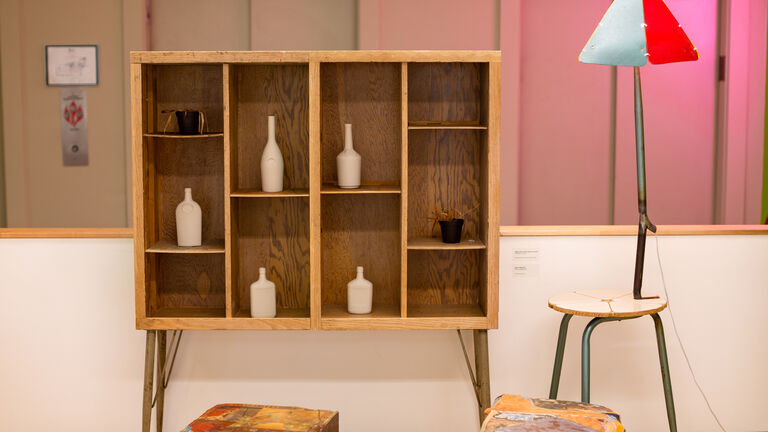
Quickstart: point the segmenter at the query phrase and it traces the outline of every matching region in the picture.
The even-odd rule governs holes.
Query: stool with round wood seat
[[[676,420],[662,320],[657,313],[668,307],[665,299],[656,298],[634,300],[632,292],[620,290],[582,290],[557,295],[549,298],[549,307],[564,314],[561,322],[549,398],[556,399],[558,390],[569,321],[575,315],[593,317],[584,330],[582,341],[582,402],[590,403],[590,338],[595,326],[605,322],[633,319],[650,315],[654,322],[669,425],[670,431],[676,432]]]

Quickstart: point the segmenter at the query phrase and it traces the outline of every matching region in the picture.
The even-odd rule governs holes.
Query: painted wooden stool
[[[623,432],[624,428],[620,421],[619,414],[608,408],[596,405],[567,401],[532,398],[528,398],[516,395],[505,394],[498,398],[494,406],[486,411],[487,415],[481,428],[481,432],[502,432],[521,431],[536,432],[540,431],[577,432]]]
[[[339,432],[339,419],[338,412],[291,407],[237,404],[220,404],[209,409],[201,416],[188,425],[184,432],[212,432],[261,431],[305,432]]]
[[[672,432],[677,432],[673,397],[662,321],[658,313],[667,307],[666,300],[658,298],[635,300],[631,292],[620,290],[582,290],[557,295],[549,298],[549,307],[564,314],[560,327],[549,397],[556,400],[558,390],[569,321],[575,315],[593,317],[584,330],[582,341],[582,367],[581,371],[582,389],[582,402],[589,403],[590,399],[590,338],[595,326],[605,322],[633,319],[648,315],[654,320],[669,427]]]

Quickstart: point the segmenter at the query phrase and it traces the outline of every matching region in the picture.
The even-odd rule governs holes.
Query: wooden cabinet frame
[[[496,51],[317,51],[313,52],[135,52],[131,54],[131,87],[137,328],[149,330],[196,329],[496,329],[498,312],[500,52]],[[277,140],[286,162],[283,193],[261,193],[259,163],[266,136],[266,115],[277,116]],[[203,210],[203,247],[176,248],[174,207],[183,197],[183,187],[190,187]],[[355,147],[363,158],[362,187],[353,191],[335,187],[335,155],[342,149],[343,123],[352,123]],[[257,277],[259,267],[267,267],[268,277],[277,284],[278,314],[277,318],[250,318],[248,285]],[[466,212],[463,242],[453,245],[439,242],[427,217],[436,204]],[[356,265],[366,266],[366,277],[374,283],[374,308],[371,315],[351,315],[346,312],[346,282],[354,277]],[[180,136],[167,109],[200,109],[206,116],[204,135]]]

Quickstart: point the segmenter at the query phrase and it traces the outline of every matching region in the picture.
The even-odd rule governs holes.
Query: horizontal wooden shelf
[[[224,240],[222,239],[202,244],[201,246],[191,247],[180,247],[175,242],[167,240],[160,240],[147,249],[146,250],[147,253],[164,253],[187,254],[212,254],[219,253],[223,254],[225,250]]]
[[[471,130],[487,130],[488,126],[481,125],[479,121],[409,121],[408,126],[408,130],[433,130],[448,129]]]
[[[230,193],[230,197],[243,198],[266,198],[289,197],[308,197],[310,192],[306,189],[284,190],[280,192],[264,192],[259,190],[241,189]]]
[[[137,319],[137,324],[140,328],[148,330],[309,330],[311,326],[309,318],[227,318],[223,317],[156,317]]]
[[[481,240],[475,239],[467,239],[463,240],[459,243],[444,243],[438,238],[429,238],[425,237],[423,238],[414,238],[408,240],[407,247],[410,250],[448,250],[471,249],[485,249],[486,245]]]
[[[408,317],[417,318],[422,317],[426,318],[431,317],[453,317],[458,318],[462,317],[473,318],[484,317],[484,314],[479,305],[466,305],[443,304],[439,305],[408,305]]]
[[[398,194],[402,192],[400,186],[380,185],[362,185],[358,188],[341,188],[337,186],[328,184],[323,184],[321,190],[321,194]]]
[[[154,313],[151,318],[224,318],[226,314],[224,308],[161,308]]]
[[[277,308],[277,316],[273,318],[254,318],[250,316],[250,311],[246,310],[239,310],[234,314],[234,318],[241,319],[268,320],[276,320],[286,318],[310,318],[310,311],[308,308],[304,309],[287,309]]]
[[[214,133],[196,134],[184,135],[176,133],[144,133],[143,135],[146,137],[164,138],[181,139],[196,139],[205,138],[222,137],[224,136],[223,132],[212,132]]]
[[[401,317],[399,306],[394,305],[374,304],[370,314],[352,314],[347,311],[347,306],[333,305],[324,305],[322,309],[322,313],[321,317],[324,319],[336,319],[359,320],[373,320],[381,318],[397,318]]]

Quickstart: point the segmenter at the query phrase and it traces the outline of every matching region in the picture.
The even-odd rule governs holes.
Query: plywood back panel
[[[408,251],[408,301],[409,307],[415,305],[479,305],[480,278],[482,278],[481,265],[483,250],[437,250],[433,251]]]
[[[482,91],[484,71],[487,71],[487,66],[479,63],[408,63],[408,99],[409,121],[433,121],[454,122],[459,121],[480,123],[483,110],[481,106],[483,102]]]
[[[237,286],[234,291],[237,298],[233,303],[236,313],[248,313],[250,309],[250,284],[259,278],[259,267],[266,267],[267,278],[275,283],[278,309],[306,309],[306,316],[309,316],[310,277],[309,258],[309,213],[308,198],[249,198],[237,200],[233,208],[237,213],[233,230],[237,253],[236,257],[238,264]]]
[[[260,164],[262,153],[268,139],[267,116],[275,115],[276,140],[283,156],[285,169],[284,180],[284,189],[309,189],[309,111],[308,64],[280,65],[234,65],[237,85],[237,96],[233,108],[236,112],[236,147],[237,173],[237,189],[254,189],[261,190],[261,175]]]
[[[410,132],[408,148],[408,238],[433,236],[431,217],[435,206],[443,208],[453,208],[465,214],[463,238],[477,239],[480,234],[479,219],[482,215],[481,202],[481,133],[473,130],[419,130]],[[439,235],[438,227],[433,235]]]
[[[157,259],[158,274],[157,301],[157,308],[153,313],[154,315],[163,314],[163,310],[186,309],[214,309],[223,317],[225,313],[225,293],[224,258],[223,254],[160,254]]]
[[[399,194],[385,194],[375,195],[361,194],[359,195],[325,195],[322,199],[322,232],[321,236],[322,254],[322,304],[327,305],[346,305],[346,284],[356,277],[356,266],[363,266],[365,270],[365,277],[373,283],[373,298],[374,304],[396,305],[399,311],[400,301],[400,207]]]
[[[336,155],[344,149],[344,123],[351,123],[354,147],[362,159],[361,180],[363,184],[379,184],[396,185],[400,183],[401,128],[401,79],[399,63],[321,63],[321,107],[322,127],[321,131],[322,163],[322,175],[323,183],[337,184],[337,174]]]
[[[175,213],[177,205],[184,199],[184,188],[192,188],[192,198],[200,205],[202,213],[202,239],[204,243],[224,239],[224,215],[223,144],[220,138],[201,138],[180,140],[176,139],[153,138],[151,144],[154,148],[155,176],[157,195],[155,201],[155,212],[159,229],[159,238],[153,241],[163,239],[176,242],[176,224]]]
[[[167,132],[179,132],[174,113],[163,113],[164,110],[196,110],[204,112],[208,131],[222,132],[223,128],[223,104],[222,65],[209,65],[192,64],[188,65],[153,65],[154,84],[153,89],[155,105],[154,115],[156,132],[162,132],[169,116],[172,116]]]

